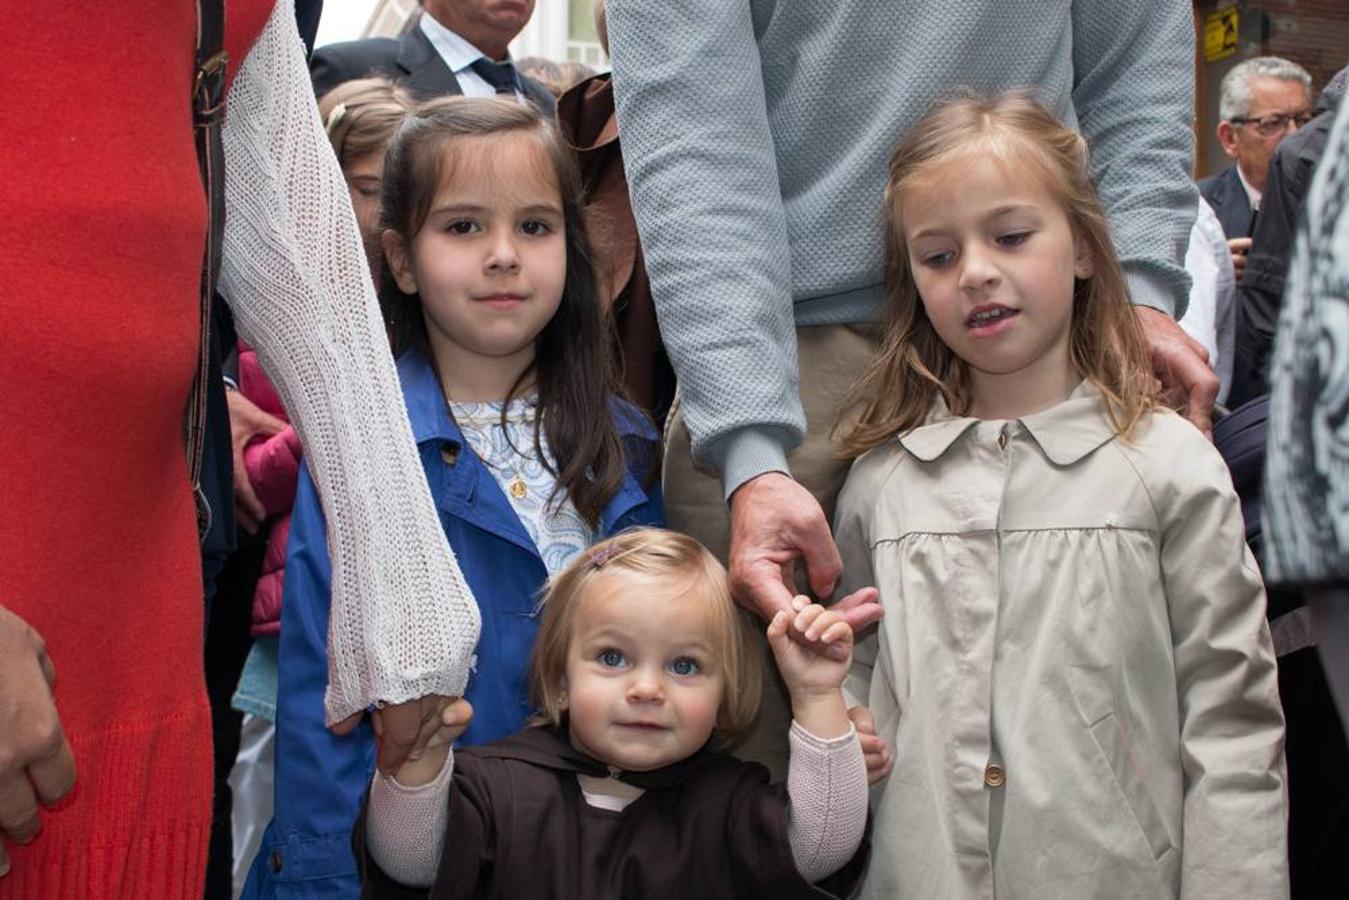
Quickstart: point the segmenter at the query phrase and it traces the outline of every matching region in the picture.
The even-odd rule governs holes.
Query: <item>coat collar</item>
[[[423,350],[414,346],[399,356],[396,364],[415,441],[418,445],[435,440],[463,443],[462,433],[450,416],[438,379],[429,359]],[[611,417],[621,439],[659,440],[659,434],[644,414],[630,403],[615,397],[610,402]]]
[[[613,777],[642,789],[657,789],[677,786],[687,781],[715,755],[706,746],[690,757],[660,769],[641,772],[616,771],[606,764],[571,746],[567,726],[538,725],[525,728],[510,737],[485,745],[469,748],[465,751],[487,758],[510,759],[557,771],[595,777]]]
[[[564,135],[574,151],[584,153],[599,150],[619,140],[611,76],[607,73],[601,73],[578,83],[561,95],[557,102],[557,116]]]
[[[462,449],[466,443],[461,430],[451,417],[433,366],[424,351],[414,346],[399,356],[396,366],[415,443],[422,449],[429,444],[453,444]],[[600,534],[609,535],[623,516],[650,499],[629,468],[618,490],[602,512],[599,524]],[[612,420],[622,440],[653,443],[659,440],[659,434],[643,413],[627,402],[613,397],[610,407]],[[483,479],[492,480],[485,469],[481,470],[482,480],[478,477],[480,465],[458,466],[452,495],[436,497],[437,504],[456,514],[464,512],[460,504],[472,501]],[[517,542],[529,542],[514,516],[509,516]]]
[[[1072,465],[1115,437],[1116,433],[1107,416],[1104,403],[1097,388],[1084,380],[1065,401],[1047,409],[1015,420],[1034,440],[1046,457],[1053,463],[1060,466]],[[939,458],[963,435],[981,421],[977,418],[952,416],[943,399],[937,398],[925,424],[901,436],[898,441],[912,454],[924,462],[931,462]]]
[[[429,359],[423,351],[414,347],[401,355],[396,363],[415,443],[419,445],[432,441],[447,441],[459,444],[463,443],[462,433],[451,417],[440,385]]]

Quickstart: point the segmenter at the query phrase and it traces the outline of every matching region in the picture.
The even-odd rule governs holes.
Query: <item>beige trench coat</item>
[[[1096,389],[1083,383],[1065,403],[1015,422],[954,418],[941,405],[924,425],[857,460],[838,503],[836,528],[848,589],[875,584],[887,613],[877,630],[859,641],[847,692],[870,706],[895,758],[893,773],[877,790],[875,848],[864,896],[917,898],[1282,897],[1287,895],[1286,808],[1282,716],[1261,578],[1245,543],[1239,506],[1223,459],[1195,428],[1170,411],[1152,414],[1127,443],[1114,436]]]

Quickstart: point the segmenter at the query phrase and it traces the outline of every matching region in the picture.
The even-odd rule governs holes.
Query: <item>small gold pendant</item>
[[[518,500],[526,498],[527,493],[527,485],[521,477],[518,476],[509,483],[509,492],[513,498]]]

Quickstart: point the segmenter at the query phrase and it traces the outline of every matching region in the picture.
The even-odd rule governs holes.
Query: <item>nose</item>
[[[975,245],[967,248],[961,253],[958,285],[962,291],[977,292],[997,284],[1000,278],[998,269],[988,249],[980,245]]]
[[[639,668],[634,671],[628,685],[627,698],[630,703],[646,703],[663,701],[663,688],[661,679],[658,673]]]
[[[494,236],[489,246],[488,255],[485,261],[485,267],[490,274],[511,274],[518,271],[520,267],[520,258],[514,235],[510,230],[504,230]]]

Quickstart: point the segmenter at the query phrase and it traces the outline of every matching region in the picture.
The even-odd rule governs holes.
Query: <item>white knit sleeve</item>
[[[793,720],[789,734],[790,758],[787,785],[790,804],[788,837],[794,861],[801,876],[812,883],[822,880],[843,867],[855,854],[865,833],[868,807],[868,786],[865,762],[856,730],[853,726],[845,735],[832,739],[819,738]]]
[[[330,723],[378,702],[395,703],[434,693],[462,695],[481,625],[477,608],[441,530],[415,447],[345,183],[319,120],[294,19],[292,0],[279,0],[264,30],[240,67],[229,92],[224,128],[227,216],[220,290],[232,308],[241,335],[255,347],[302,439],[305,460],[321,494],[333,567],[326,714]]]
[[[435,882],[449,817],[450,790],[453,771],[453,754],[452,750],[436,778],[422,787],[406,787],[388,775],[377,771],[373,777],[370,791],[366,831],[367,846],[372,857],[381,870],[397,882],[412,887],[429,887]]]

